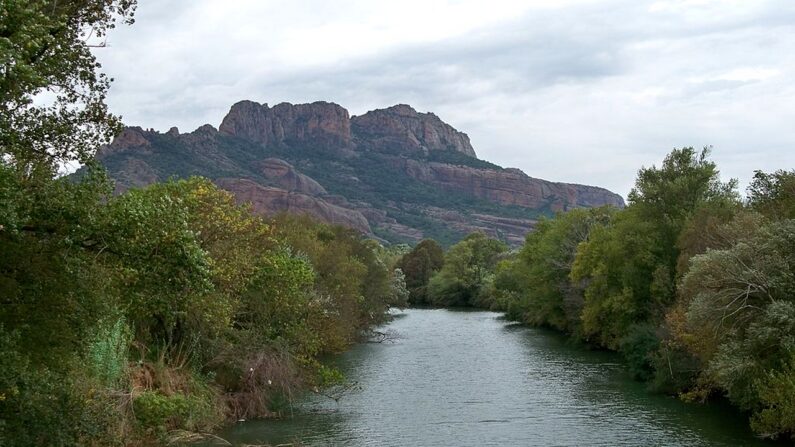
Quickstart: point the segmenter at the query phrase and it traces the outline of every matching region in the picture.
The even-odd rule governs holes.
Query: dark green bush
[[[630,372],[634,378],[641,380],[648,380],[652,378],[654,374],[653,361],[655,352],[659,347],[660,341],[655,332],[655,328],[649,324],[636,324],[630,327],[628,334],[620,340],[620,346],[619,350],[626,360]]]

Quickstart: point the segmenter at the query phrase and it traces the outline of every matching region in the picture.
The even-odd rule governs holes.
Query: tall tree
[[[431,239],[426,239],[417,244],[410,252],[405,254],[397,263],[397,268],[401,269],[405,276],[406,286],[409,292],[409,301],[414,304],[426,304],[429,302],[427,292],[427,287],[431,277],[442,268],[444,261],[444,252],[442,247],[435,241]]]
[[[699,209],[706,206],[732,206],[738,199],[735,190],[736,181],[721,182],[716,165],[708,159],[709,148],[700,151],[687,147],[674,150],[666,156],[660,167],[643,168],[639,171],[634,188],[629,195],[629,207],[615,217],[609,225],[595,230],[588,241],[579,247],[572,271],[572,280],[587,283],[582,319],[584,333],[599,344],[622,351],[628,359],[633,372],[640,377],[647,377],[652,371],[652,354],[657,348],[660,336],[658,329],[662,324],[666,313],[676,298],[676,269],[680,254],[678,242],[683,230]]]
[[[74,161],[86,162],[98,146],[109,141],[120,128],[120,120],[109,112],[105,100],[111,79],[98,71],[99,65],[91,51],[92,46],[102,45],[102,41],[117,22],[132,23],[137,0],[0,0],[0,103],[0,155],[11,160],[24,172],[41,169],[56,170],[59,163]]]
[[[789,171],[779,170],[770,174],[760,171],[756,171],[753,180],[748,189],[748,205],[763,214],[772,219],[795,219],[795,170]]]

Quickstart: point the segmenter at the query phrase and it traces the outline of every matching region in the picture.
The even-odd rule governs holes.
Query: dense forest
[[[674,394],[687,401],[703,402],[723,395],[738,408],[750,414],[751,427],[761,435],[771,437],[795,435],[795,201],[795,171],[756,172],[745,200],[741,200],[734,181],[721,183],[716,165],[708,159],[708,150],[674,149],[659,167],[641,168],[625,209],[603,208],[573,210],[542,221],[520,249],[511,253],[499,242],[475,233],[454,246],[445,254],[435,241],[423,241],[397,263],[405,273],[411,304],[483,307],[506,311],[511,319],[568,332],[575,340],[622,353],[633,375],[657,391]]]

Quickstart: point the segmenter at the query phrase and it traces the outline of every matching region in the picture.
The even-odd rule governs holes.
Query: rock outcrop
[[[102,157],[120,153],[133,149],[148,152],[151,146],[149,142],[144,135],[145,131],[139,127],[125,127],[115,138],[109,145],[104,146],[98,151],[97,156]]]
[[[251,180],[221,178],[214,181],[221,188],[233,193],[238,203],[247,203],[251,205],[254,212],[261,215],[271,215],[281,212],[286,212],[300,214],[308,214],[326,222],[345,226],[356,229],[365,234],[370,234],[371,230],[368,221],[360,212],[331,204],[320,199],[301,193],[288,191],[278,188],[263,186]]]
[[[242,101],[233,105],[230,111],[223,120],[219,128],[220,132],[264,145],[280,147],[291,146],[306,146],[322,150],[343,151],[351,148],[351,129],[348,111],[337,104],[325,102],[295,105],[287,103],[281,103],[271,108],[266,104],[260,104],[250,101]]]
[[[361,149],[366,149],[392,153],[427,153],[431,151],[456,151],[472,157],[477,157],[467,134],[458,131],[435,115],[431,113],[419,113],[410,106],[401,104],[384,109],[377,109],[360,116],[356,116],[351,119],[351,125],[357,146]]]
[[[292,165],[285,161],[277,158],[268,158],[256,164],[257,167],[265,178],[269,179],[277,186],[288,191],[293,191],[313,196],[322,195],[326,195],[327,191],[317,182],[309,177],[296,171]]]
[[[407,158],[394,157],[389,159],[390,163],[394,168],[403,170],[407,175],[418,180],[435,184],[442,188],[453,191],[463,191],[476,197],[508,206],[513,205],[533,209],[548,209],[556,212],[581,207],[593,207],[605,205],[623,206],[623,198],[603,188],[581,185],[551,182],[530,177],[520,170],[514,168],[501,170],[484,169],[433,162],[423,162]]]

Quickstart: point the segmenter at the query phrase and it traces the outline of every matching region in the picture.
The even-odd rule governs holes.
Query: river
[[[302,442],[306,446],[768,446],[772,445],[752,437],[746,419],[726,406],[686,404],[675,399],[647,392],[644,384],[632,380],[617,355],[572,346],[562,334],[509,323],[494,312],[410,309],[398,314],[385,329],[400,335],[394,342],[360,344],[334,359],[349,380],[357,382],[360,388],[344,395],[339,401],[311,394],[296,406],[294,418],[239,423],[219,435],[237,444]]]

